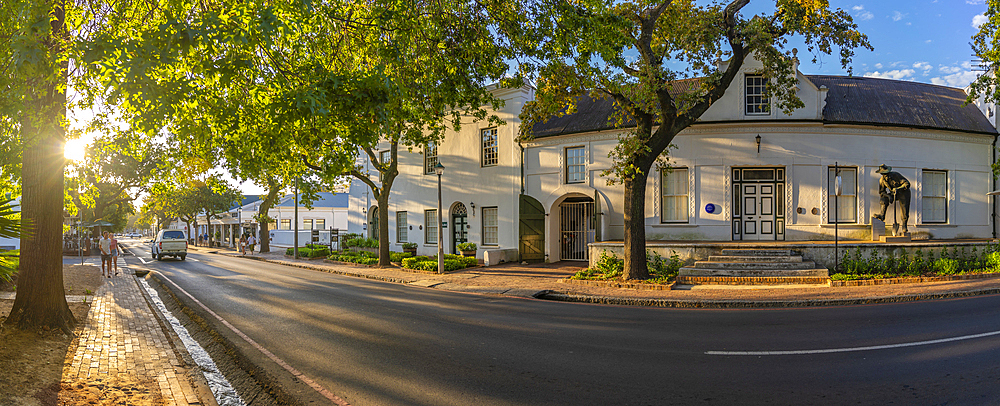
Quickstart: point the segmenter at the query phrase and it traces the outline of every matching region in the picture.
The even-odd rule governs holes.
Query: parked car
[[[127,234],[127,237],[134,238],[139,238],[142,236],[141,234],[136,232],[132,232],[132,233]]]
[[[165,229],[159,231],[152,242],[150,252],[153,259],[162,260],[164,256],[171,256],[175,258],[180,258],[182,261],[186,259],[188,244],[185,231],[177,229]]]

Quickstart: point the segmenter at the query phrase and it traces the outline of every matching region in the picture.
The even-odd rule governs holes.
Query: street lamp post
[[[437,219],[437,252],[438,274],[444,274],[443,257],[443,241],[442,218],[442,201],[441,182],[441,178],[445,168],[439,161],[434,168],[438,178],[438,196]]]

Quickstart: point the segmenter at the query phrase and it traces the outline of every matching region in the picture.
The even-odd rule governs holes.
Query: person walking
[[[248,244],[248,249],[250,254],[253,254],[254,249],[257,242],[256,237],[252,234],[250,234],[247,244]]]
[[[111,274],[111,267],[113,263],[114,276],[118,276],[117,260],[119,256],[120,248],[117,240],[112,233],[110,236],[111,241],[110,243],[111,263],[109,265],[109,277]]]
[[[99,242],[99,247],[101,251],[102,267],[102,276],[110,278],[111,266],[111,240],[109,237],[109,232],[102,232],[102,237]]]
[[[247,236],[246,233],[245,233],[240,236],[239,243],[239,249],[242,255],[246,255]]]

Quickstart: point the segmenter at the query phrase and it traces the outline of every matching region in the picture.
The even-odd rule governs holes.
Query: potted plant
[[[477,247],[476,243],[467,242],[465,243],[461,243],[456,246],[463,256],[468,257],[476,257]]]
[[[402,244],[402,245],[403,252],[409,253],[414,256],[416,255],[417,244],[413,242],[407,242]]]

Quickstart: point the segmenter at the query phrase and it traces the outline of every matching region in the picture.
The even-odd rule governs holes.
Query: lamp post
[[[434,168],[438,178],[438,195],[437,218],[437,252],[438,274],[444,274],[443,257],[443,241],[442,218],[442,201],[441,182],[441,178],[445,168],[439,161]]]

